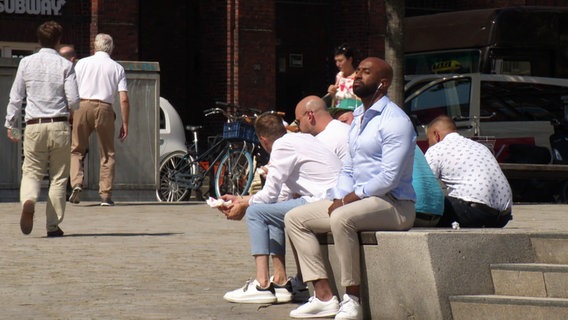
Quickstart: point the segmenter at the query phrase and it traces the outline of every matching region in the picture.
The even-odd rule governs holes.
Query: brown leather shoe
[[[22,210],[20,224],[21,230],[23,234],[30,234],[33,228],[33,220],[35,208],[35,204],[32,200],[28,200],[24,202],[24,204]]]
[[[64,233],[58,226],[56,231],[48,231],[47,233],[47,237],[61,237],[65,234]]]

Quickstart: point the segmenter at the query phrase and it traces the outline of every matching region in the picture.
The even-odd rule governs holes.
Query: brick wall
[[[237,75],[238,85],[235,89],[235,99],[241,106],[260,108],[264,110],[273,108],[275,104],[275,59],[276,55],[275,16],[275,0],[241,0],[237,9],[238,15],[238,41],[235,46],[238,46],[237,67],[235,71]]]
[[[215,101],[232,102],[247,107],[273,106],[274,102],[275,84],[274,85],[275,63],[274,1],[260,0],[242,0],[220,1],[203,1],[200,6],[200,49],[199,60],[203,70],[203,91],[205,98],[202,102],[209,105]]]
[[[138,38],[139,0],[123,0],[119,1],[113,0],[92,0],[93,7],[91,21],[91,43],[97,33],[106,33],[112,36],[115,45],[112,56],[116,60],[137,61],[139,56],[138,49],[139,45]],[[93,52],[92,44],[91,46],[91,52]]]

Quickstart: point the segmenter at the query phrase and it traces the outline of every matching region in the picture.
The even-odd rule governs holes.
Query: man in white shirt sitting
[[[343,161],[345,156],[348,151],[348,147],[349,125],[333,118],[329,112],[324,101],[320,97],[314,96],[307,96],[298,103],[295,110],[295,114],[296,118],[294,122],[298,127],[300,132],[312,134],[314,136],[325,145]]]
[[[237,303],[279,303],[292,301],[292,289],[285,270],[285,247],[284,216],[291,209],[304,204],[322,199],[327,189],[335,185],[342,162],[323,144],[310,134],[296,133],[287,133],[280,117],[274,114],[264,114],[256,120],[255,128],[261,144],[270,155],[270,166],[263,189],[254,195],[245,197],[226,195],[222,197],[225,201],[232,200],[232,205],[220,209],[229,219],[239,220],[246,216],[252,250],[256,265],[256,280],[246,283],[244,287],[226,293],[224,299]],[[290,196],[288,200],[279,199],[284,184],[290,189]],[[268,255],[272,256],[274,276],[269,278]]]

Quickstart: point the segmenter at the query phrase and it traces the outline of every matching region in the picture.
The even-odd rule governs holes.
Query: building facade
[[[323,95],[337,72],[333,59],[333,49],[344,42],[356,49],[356,60],[368,56],[384,56],[384,35],[386,19],[383,1],[293,0],[192,0],[188,1],[96,0],[0,0],[0,57],[22,57],[38,49],[35,32],[38,25],[47,20],[56,20],[65,27],[64,43],[74,45],[80,58],[92,54],[92,41],[98,32],[110,33],[115,41],[114,59],[126,61],[159,61],[160,67],[161,95],[168,99],[179,112],[185,124],[203,124],[202,110],[212,106],[214,101],[232,102],[247,107],[285,111],[287,120],[292,120],[295,104],[304,96],[310,94]],[[406,0],[406,16],[450,11],[509,6],[568,6],[568,0],[462,0],[456,1]]]

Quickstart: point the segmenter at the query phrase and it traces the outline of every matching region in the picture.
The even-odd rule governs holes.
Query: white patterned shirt
[[[512,192],[510,186],[497,161],[494,156],[486,146],[453,132],[445,136],[443,140],[429,147],[425,155],[426,159],[434,174],[448,187],[448,196],[471,202],[480,203],[501,211],[511,207],[512,203]]]
[[[55,49],[47,48],[41,48],[39,52],[23,58],[20,62],[10,93],[10,99],[7,108],[5,127],[12,128],[22,112],[22,105],[26,100],[25,121],[36,118],[69,116],[69,109],[76,109],[79,105],[79,96],[72,63],[59,55]]]

